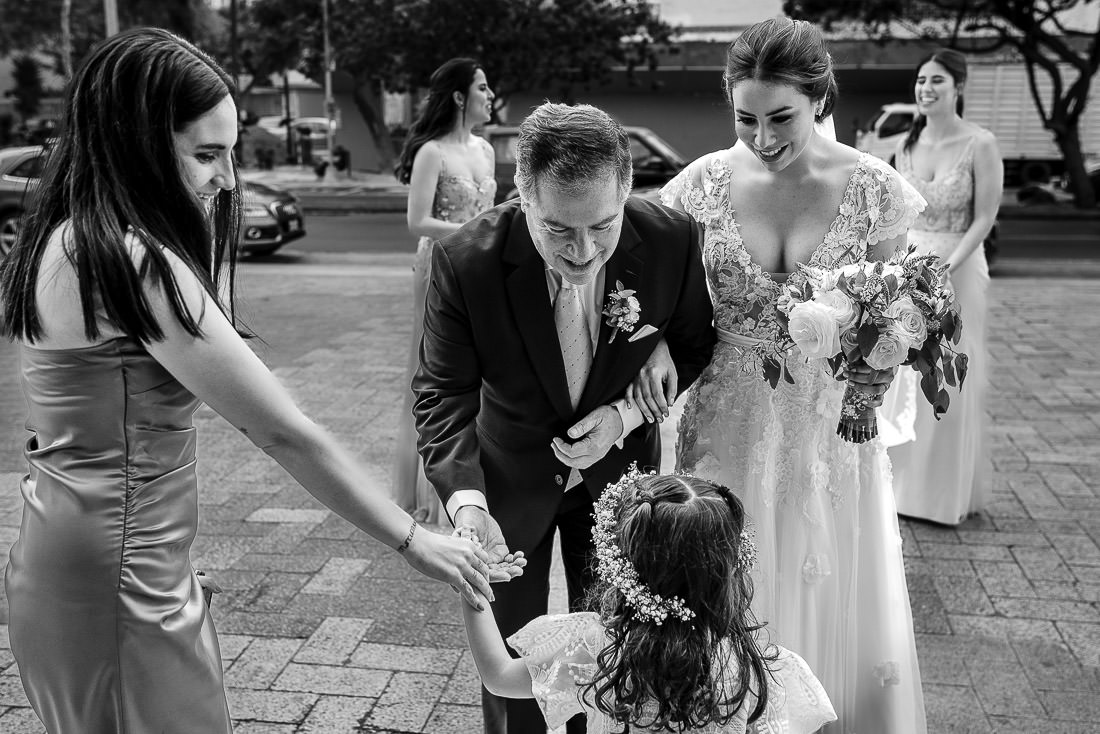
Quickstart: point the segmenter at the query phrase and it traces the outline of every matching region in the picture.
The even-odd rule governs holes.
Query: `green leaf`
[[[942,358],[942,369],[945,381],[949,386],[956,387],[957,383],[955,377],[955,370],[952,363],[952,358],[950,355],[944,354]]]
[[[968,356],[964,353],[958,353],[955,357],[955,363],[959,387],[961,391],[968,369]]]
[[[946,413],[950,404],[950,397],[948,393],[945,389],[940,389],[936,395],[936,399],[932,402],[935,417],[938,421],[941,415]]]
[[[864,357],[870,354],[877,342],[879,337],[880,331],[878,326],[872,322],[868,321],[860,326],[857,333],[858,344],[861,352]]]
[[[928,402],[934,406],[940,389],[938,377],[934,369],[923,375],[920,384],[922,391]]]
[[[762,360],[762,366],[764,378],[774,390],[777,386],[780,378],[781,367],[774,357],[767,357]]]

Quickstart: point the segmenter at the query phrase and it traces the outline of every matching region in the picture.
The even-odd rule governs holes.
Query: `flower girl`
[[[750,570],[756,550],[745,530],[742,504],[728,488],[692,476],[643,474],[634,469],[608,488],[596,503],[594,537],[598,578],[591,601],[599,611],[538,617],[507,640],[520,659],[510,657],[488,605],[480,612],[463,603],[463,613],[473,657],[486,689],[500,696],[537,699],[548,725],[555,729],[580,712],[587,714],[587,732],[638,731],[711,732],[813,732],[836,716],[823,688],[800,656],[788,650],[758,641],[762,626],[752,623]],[[469,536],[467,528],[455,532]]]

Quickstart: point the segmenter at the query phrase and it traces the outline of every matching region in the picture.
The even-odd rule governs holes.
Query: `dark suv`
[[[241,252],[259,255],[271,254],[287,243],[305,235],[302,214],[294,196],[287,192],[241,179],[242,195],[242,222],[239,246]],[[14,243],[25,205],[24,200],[39,180],[45,160],[45,149],[41,146],[25,146],[0,150],[0,257],[5,256]]]
[[[630,140],[634,172],[633,187],[650,187],[664,184],[682,170],[687,162],[677,151],[650,129],[643,127],[625,127]],[[517,194],[514,182],[515,168],[515,151],[519,126],[490,125],[485,127],[482,135],[493,145],[495,156],[495,177],[497,185],[496,203],[512,198]]]

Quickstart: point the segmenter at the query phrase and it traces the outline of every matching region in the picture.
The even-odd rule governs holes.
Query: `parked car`
[[[303,216],[296,198],[288,192],[242,179],[242,222],[239,246],[242,252],[258,255],[271,254],[287,243],[305,235]],[[38,182],[45,160],[43,146],[25,146],[0,150],[0,256],[6,255],[15,242],[27,195]]]
[[[630,140],[634,172],[633,187],[650,187],[662,185],[675,176],[688,162],[668,143],[647,127],[625,127]],[[518,193],[514,184],[516,143],[519,130],[519,126],[489,125],[484,128],[483,135],[493,146],[496,160],[495,176],[497,187],[496,203],[515,197]]]
[[[309,131],[311,155],[315,163],[329,160],[327,131],[329,126],[329,120],[324,117],[306,117],[292,118],[287,126],[281,123],[286,119],[278,115],[266,115],[258,118],[255,126],[272,135],[278,139],[285,150],[288,126],[292,133],[292,141],[295,146],[299,145],[301,132],[303,128]],[[336,124],[335,119],[332,124],[334,134],[336,131]]]

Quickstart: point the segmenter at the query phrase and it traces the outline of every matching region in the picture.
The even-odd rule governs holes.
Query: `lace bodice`
[[[974,178],[973,167],[975,138],[970,138],[959,158],[946,175],[930,181],[921,178],[915,172],[910,151],[901,151],[897,157],[898,172],[926,199],[928,205],[915,222],[913,228],[921,231],[960,233],[966,232],[972,224],[974,215]]]
[[[539,616],[507,640],[509,645],[517,651],[527,666],[532,678],[532,691],[550,728],[560,727],[576,713],[587,713],[587,734],[609,734],[622,731],[622,727],[594,707],[592,694],[585,702],[581,686],[592,680],[597,671],[597,654],[610,643],[606,631],[596,613]],[[750,726],[746,716],[755,706],[755,700],[747,699],[741,710],[725,725],[689,730],[701,734],[790,734],[814,732],[823,724],[836,718],[826,693],[803,659],[789,650],[777,646],[778,658],[768,665],[772,671],[768,702],[764,715]]]
[[[496,181],[492,175],[476,180],[468,176],[453,175],[447,172],[446,158],[441,155],[441,168],[437,184],[432,213],[434,217],[447,222],[465,223],[493,206],[496,192]]]
[[[783,327],[777,322],[775,304],[781,285],[753,261],[743,242],[730,200],[731,169],[720,152],[701,159],[684,170],[661,190],[661,199],[668,206],[677,202],[704,227],[703,260],[714,305],[715,323],[718,328],[738,335],[773,343],[779,339]],[[838,211],[824,239],[811,256],[809,264],[829,268],[862,261],[870,247],[881,241],[890,240],[906,232],[924,205],[921,195],[885,163],[867,154],[861,154],[850,177]]]

